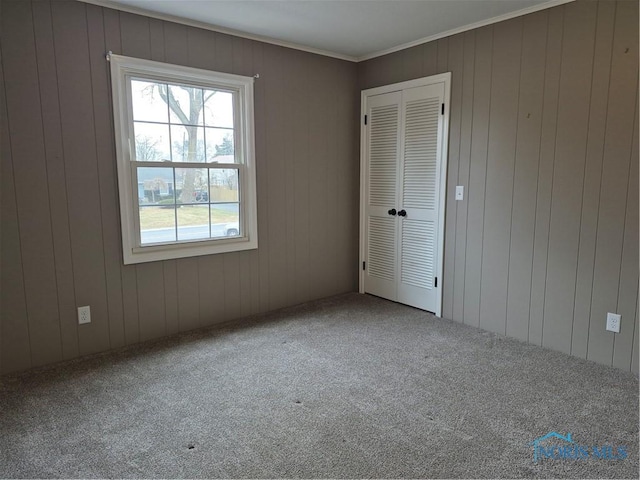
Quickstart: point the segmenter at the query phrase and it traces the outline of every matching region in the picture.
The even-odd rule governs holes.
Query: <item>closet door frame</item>
[[[365,246],[366,224],[366,191],[368,168],[368,146],[366,142],[365,117],[367,113],[368,97],[418,87],[441,83],[444,83],[444,109],[443,130],[439,185],[438,212],[438,224],[437,247],[438,251],[436,269],[436,275],[438,279],[438,291],[435,315],[441,318],[442,310],[444,251],[444,241],[446,196],[449,132],[450,101],[451,72],[368,89],[361,91],[361,121],[360,158],[360,224],[359,247],[359,292],[364,293],[364,285],[365,271],[363,267],[366,256]]]

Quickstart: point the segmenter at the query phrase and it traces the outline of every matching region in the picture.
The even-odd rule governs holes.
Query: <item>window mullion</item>
[[[178,240],[178,221],[177,210],[178,206],[177,201],[177,186],[176,179],[175,168],[172,168],[173,177],[173,181],[174,203],[174,222],[175,236],[177,242]]]
[[[211,170],[207,169],[207,190],[208,206],[209,230],[209,235],[210,239],[212,236],[211,205],[211,187],[210,189],[211,182],[210,175],[210,171]]]
[[[167,162],[145,161],[132,161],[132,163],[139,167],[152,167],[175,168],[192,168],[225,169],[236,169],[241,167],[244,165],[237,163],[209,163],[187,162]]]
[[[171,111],[170,107],[169,102],[165,102],[167,103],[167,116],[169,128],[168,127],[169,143],[169,157],[173,163],[173,148],[171,128]],[[167,98],[169,98],[170,92],[168,83],[164,85],[166,85],[166,92]],[[174,179],[175,177],[175,169],[174,171]],[[178,238],[176,231],[176,239]]]
[[[136,162],[131,162],[131,167],[130,172],[132,193],[136,194],[131,196],[133,204],[134,215],[133,217],[135,233],[136,238],[135,243],[138,247],[142,245],[141,237],[140,214],[140,209],[138,197],[138,179],[137,168],[135,165]]]

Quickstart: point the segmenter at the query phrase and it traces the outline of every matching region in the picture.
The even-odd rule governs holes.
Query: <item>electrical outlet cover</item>
[[[611,332],[618,333],[620,332],[620,324],[621,316],[618,314],[611,313],[607,313],[607,321],[606,330]]]
[[[84,306],[82,307],[78,307],[78,323],[81,324],[86,324],[91,322],[90,307],[91,306]]]

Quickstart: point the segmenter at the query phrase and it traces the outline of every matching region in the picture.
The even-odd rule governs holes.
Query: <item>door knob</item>
[[[398,212],[399,217],[400,216],[405,217],[407,214],[407,212],[403,209]]]
[[[393,209],[388,210],[388,214],[394,216],[395,216],[397,212],[396,213],[396,209],[392,208]]]

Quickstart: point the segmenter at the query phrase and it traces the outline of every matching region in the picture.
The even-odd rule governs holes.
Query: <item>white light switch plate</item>
[[[464,186],[456,186],[455,196],[455,200],[459,201],[464,199]]]
[[[607,319],[606,330],[609,331],[617,333],[621,332],[620,331],[620,327],[621,315],[616,314],[612,313],[607,313]]]

